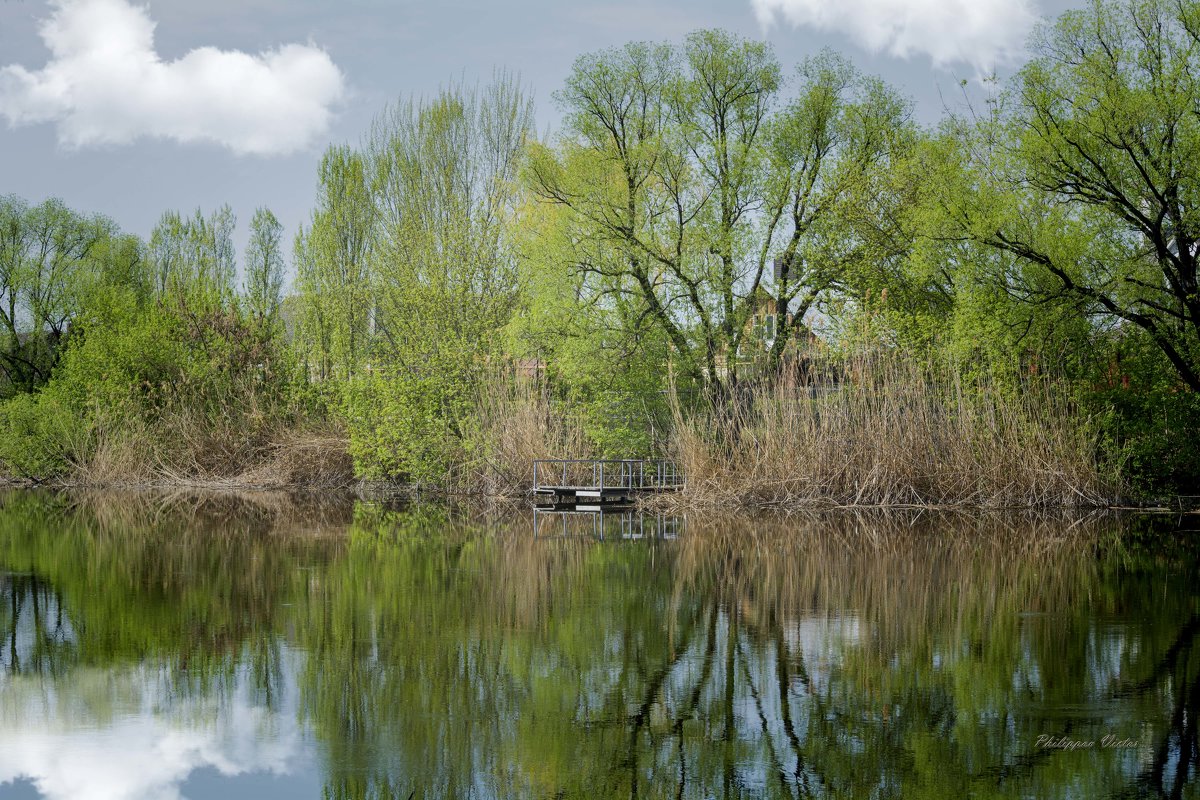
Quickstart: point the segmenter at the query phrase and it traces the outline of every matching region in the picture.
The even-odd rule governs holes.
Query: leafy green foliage
[[[266,431],[292,415],[302,393],[301,377],[275,326],[269,303],[244,312],[233,292],[232,214],[226,207],[208,219],[198,212],[190,221],[168,213],[156,229],[148,260],[136,241],[112,232],[88,244],[87,258],[75,270],[68,335],[55,354],[55,366],[38,393],[18,395],[0,407],[0,461],[21,477],[47,478],[85,469],[100,450],[124,449],[126,469],[132,478],[161,467],[178,474],[208,469],[232,453],[254,448]]]
[[[330,147],[320,163],[317,202],[309,228],[300,230],[296,238],[293,253],[301,302],[297,338],[313,373],[321,379],[347,380],[357,373],[369,347],[368,331],[371,317],[369,260],[373,245],[373,231],[376,209],[370,191],[367,165],[362,155],[346,147]]]
[[[0,405],[0,462],[17,477],[37,479],[64,473],[74,464],[82,463],[88,455],[86,424],[75,409],[64,403],[54,393],[20,394]]]
[[[565,117],[560,137],[537,141],[531,100],[505,72],[483,87],[452,85],[431,98],[403,100],[380,114],[360,146],[332,146],[320,161],[315,209],[294,240],[295,293],[283,298],[283,230],[268,209],[253,214],[239,297],[232,210],[163,215],[147,245],[52,201],[33,208],[13,197],[0,199],[0,397],[39,391],[5,411],[6,430],[28,443],[4,444],[10,468],[28,475],[62,471],[106,449],[105,438],[170,423],[191,451],[263,448],[269,430],[307,413],[334,415],[348,432],[357,472],[364,477],[445,485],[486,473],[510,483],[523,472],[495,461],[557,455],[548,448],[626,457],[664,453],[675,413],[732,412],[758,389],[861,379],[846,353],[950,365],[962,386],[987,386],[1012,398],[1045,381],[1083,425],[1106,424],[1096,469],[1120,471],[1139,494],[1193,491],[1200,483],[1194,448],[1200,345],[1197,82],[1200,12],[1194,2],[1097,0],[1042,27],[1032,44],[1033,59],[1004,91],[990,92],[984,108],[922,130],[896,91],[829,51],[803,61],[790,81],[768,45],[720,30],[698,30],[677,43],[635,43],[578,57],[556,99]]]
[[[48,382],[70,332],[71,320],[79,311],[91,289],[114,277],[131,279],[141,266],[141,250],[127,239],[118,235],[114,225],[103,217],[78,215],[54,199],[32,207],[13,195],[0,197],[0,399],[15,392],[33,391]]]
[[[269,209],[259,207],[253,216],[250,227],[250,239],[246,254],[245,294],[248,311],[260,327],[270,328],[277,324],[284,278],[284,262],[281,249],[283,227]]]
[[[349,424],[351,454],[360,475],[372,479],[405,479],[418,483],[444,484],[456,464],[460,463],[464,445],[461,425],[474,406],[467,388],[472,384],[460,376],[430,369],[419,374],[399,376],[386,373],[371,373],[359,376],[347,384],[344,412]]]
[[[502,75],[483,90],[452,86],[431,100],[402,102],[379,117],[362,152],[333,147],[322,162],[318,205],[310,229],[297,239],[296,253],[303,320],[301,340],[316,376],[342,380],[345,415],[358,472],[366,477],[442,482],[471,447],[465,428],[484,373],[502,363],[501,334],[516,309],[519,289],[510,222],[517,202],[519,163],[532,125],[532,106],[514,81]]]
[[[947,199],[963,234],[1000,255],[990,260],[989,279],[1016,301],[1043,307],[1066,307],[1100,325],[1146,336],[1161,351],[1180,381],[1194,392],[1200,390],[1200,295],[1196,294],[1197,215],[1195,206],[1200,176],[1192,165],[1200,142],[1200,128],[1191,110],[1200,96],[1191,74],[1196,65],[1197,20],[1194,4],[1153,0],[1130,4],[1100,1],[1067,13],[1042,29],[1034,44],[1036,57],[1022,71],[1015,87],[976,124],[962,127],[962,149],[968,176]]]
[[[166,212],[153,231],[150,242],[150,258],[153,265],[155,287],[161,297],[170,297],[200,313],[226,306],[234,297],[235,253],[231,237],[237,221],[228,205],[224,206],[206,218],[198,208],[191,218],[184,218],[174,211]]]

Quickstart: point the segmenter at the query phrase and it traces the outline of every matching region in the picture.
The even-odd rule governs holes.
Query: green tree
[[[153,265],[155,288],[161,295],[172,298],[193,313],[207,313],[227,306],[235,296],[236,253],[232,238],[237,219],[228,205],[223,205],[207,218],[199,208],[188,219],[173,211],[165,212],[152,232],[149,249]]]
[[[367,352],[372,306],[370,294],[370,260],[374,242],[376,210],[370,188],[366,161],[361,154],[344,145],[328,148],[319,167],[317,205],[308,228],[301,228],[296,240],[295,253],[298,289],[305,300],[303,306],[306,319],[303,328],[307,333],[309,350],[316,353],[319,377],[347,379],[357,373]]]
[[[468,418],[482,375],[500,359],[500,334],[516,308],[519,286],[511,225],[519,198],[521,161],[533,121],[532,103],[513,79],[503,73],[482,89],[453,86],[429,101],[410,100],[393,107],[376,120],[365,152],[377,214],[372,234],[371,271],[373,290],[373,372],[353,387],[352,429],[358,462],[369,470],[435,480],[444,476],[453,454],[466,446]]]
[[[720,396],[740,382],[743,361],[758,347],[748,322],[769,297],[782,324],[769,352],[769,365],[777,368],[785,348],[803,333],[805,313],[830,292],[858,289],[855,278],[901,257],[907,248],[895,218],[908,187],[888,182],[891,167],[915,140],[906,104],[881,81],[860,76],[842,59],[828,53],[801,66],[799,95],[781,107],[781,69],[767,46],[720,31],[698,31],[678,47],[634,44],[580,58],[557,98],[566,115],[566,133],[556,150],[540,147],[531,167],[538,196],[567,210],[564,259],[576,275],[580,301],[630,325],[629,331],[652,324],[670,343],[683,374],[692,376]]]
[[[1180,382],[1194,392],[1200,390],[1200,290],[1197,283],[1197,260],[1200,252],[1200,175],[1194,167],[1200,151],[1200,85],[1194,77],[1200,64],[1200,4],[1182,0],[1140,0],[1132,3],[1092,0],[1085,9],[1070,11],[1040,30],[1033,43],[1035,58],[1021,71],[1015,86],[993,114],[987,115],[969,143],[976,190],[964,195],[956,211],[965,231],[976,241],[1014,257],[996,278],[1010,296],[1034,305],[1069,305],[1101,327],[1144,335],[1159,350]]]
[[[246,253],[245,294],[250,313],[256,322],[262,327],[273,328],[278,318],[281,301],[284,266],[281,246],[283,227],[269,209],[259,208],[255,212],[250,225],[250,237]]]
[[[847,296],[861,299],[868,290],[886,287],[911,250],[912,239],[903,212],[916,182],[902,170],[919,138],[907,103],[880,79],[863,76],[844,58],[828,51],[801,64],[797,71],[800,83],[797,95],[771,120],[768,162],[771,170],[763,199],[760,262],[771,252],[779,253],[769,286],[778,325],[770,350],[770,366],[776,369],[787,346],[807,332],[806,321],[809,311],[826,301]]]
[[[682,49],[637,43],[579,58],[557,100],[565,115],[566,134],[557,153],[543,148],[533,163],[533,182],[540,197],[570,209],[571,241],[581,245],[571,258],[584,302],[607,305],[636,301],[639,315],[663,331],[679,356],[681,371],[697,377],[718,391],[737,376],[722,364],[735,351],[742,330],[737,320],[745,295],[761,281],[763,265],[746,261],[746,239],[758,193],[764,124],[779,86],[779,67],[767,46],[715,31],[693,33]]]
[[[80,215],[53,199],[32,207],[17,197],[0,196],[0,332],[5,337],[0,347],[0,374],[6,384],[20,391],[30,391],[47,382],[61,355],[64,340],[84,298],[102,270],[96,257],[103,243],[118,235],[113,223],[101,217]]]

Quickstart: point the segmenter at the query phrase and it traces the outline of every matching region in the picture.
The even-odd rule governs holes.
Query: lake
[[[904,512],[747,517],[565,516],[527,511],[254,495],[75,493],[0,492],[0,798],[647,798],[818,797],[991,798],[1196,797],[1200,698],[1200,550],[1195,539],[1198,517]]]

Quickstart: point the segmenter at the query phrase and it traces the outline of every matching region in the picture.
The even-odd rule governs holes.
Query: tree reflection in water
[[[1197,571],[1200,552],[1169,524],[1119,517],[1072,518],[909,514],[694,520],[668,538],[533,537],[529,515],[498,516],[430,506],[394,509],[359,502],[351,513],[329,510],[304,536],[286,533],[296,520],[314,518],[255,500],[123,504],[120,514],[101,503],[19,495],[0,508],[0,630],[5,674],[39,674],[67,693],[82,666],[115,668],[146,663],[163,666],[176,697],[214,696],[249,684],[254,706],[278,711],[280,696],[295,695],[295,716],[319,753],[325,797],[423,797],[1182,797],[1195,795],[1200,664]]]

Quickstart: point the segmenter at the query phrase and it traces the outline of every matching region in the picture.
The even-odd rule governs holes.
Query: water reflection
[[[1117,518],[815,515],[757,520],[689,519],[686,529],[655,517],[561,518],[435,507],[393,508],[370,503],[306,514],[259,499],[100,500],[14,494],[0,507],[0,781],[32,780],[46,797],[82,796],[84,785],[109,786],[107,797],[197,796],[187,778],[207,768],[229,777],[221,796],[260,796],[236,776],[274,772],[304,781],[299,797],[997,797],[1194,796],[1200,690],[1200,609],[1196,582],[1200,553],[1179,524]],[[155,770],[125,768],[149,757]],[[286,533],[303,519],[304,536]]]
[[[687,521],[683,516],[642,511],[626,507],[607,508],[603,506],[581,508],[568,506],[564,507],[533,507],[533,536],[538,537],[561,537],[566,538],[584,536],[599,540],[611,539],[624,540],[657,539],[669,540],[677,538],[684,529]]]
[[[13,675],[25,673],[55,675],[57,665],[70,658],[76,647],[76,635],[56,590],[35,573],[0,573],[0,601],[8,615],[4,618],[7,644],[0,653],[0,671]]]
[[[80,667],[67,680],[47,681],[24,675],[5,682],[0,697],[0,784],[21,779],[32,784],[44,797],[56,800],[87,800],[91,798],[138,798],[154,800],[180,797],[180,787],[196,770],[211,769],[228,778],[262,772],[284,774],[299,767],[300,731],[291,719],[254,702],[245,675],[226,683],[220,690],[180,698],[171,675],[146,667],[101,668]]]

